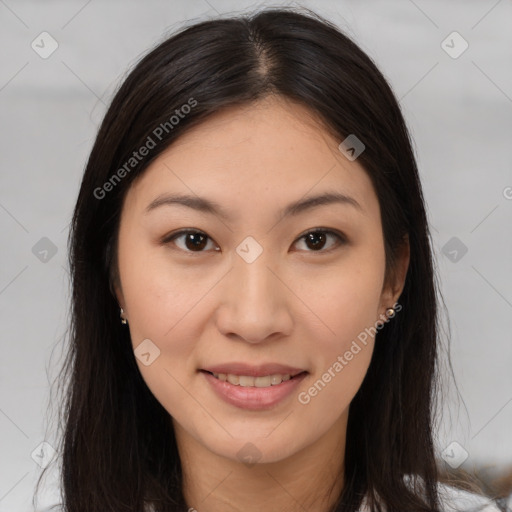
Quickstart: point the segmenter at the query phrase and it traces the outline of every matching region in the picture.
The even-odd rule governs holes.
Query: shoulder
[[[447,484],[439,483],[438,486],[440,499],[443,512],[500,512],[500,510],[495,502],[489,498],[472,492],[456,488]]]
[[[493,500],[487,497],[468,491],[457,488],[444,483],[439,482],[438,487],[441,512],[501,512],[501,510]],[[368,502],[365,497],[358,512],[369,512]],[[405,480],[408,481],[410,477],[406,477]],[[512,496],[510,499],[512,505]]]

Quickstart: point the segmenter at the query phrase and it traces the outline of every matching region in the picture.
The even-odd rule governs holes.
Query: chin
[[[256,464],[266,464],[279,462],[295,454],[300,448],[294,444],[291,444],[289,436],[278,435],[276,431],[269,437],[268,435],[256,436],[243,435],[239,436],[232,432],[234,437],[225,442],[220,443],[218,438],[210,440],[206,439],[204,445],[207,449],[221,457],[232,460],[233,462],[242,463],[248,467],[252,467]]]

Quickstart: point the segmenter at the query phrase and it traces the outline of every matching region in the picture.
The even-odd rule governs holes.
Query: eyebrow
[[[214,201],[197,196],[178,194],[164,194],[153,200],[145,209],[146,214],[161,206],[182,205],[208,214],[215,215],[227,221],[232,220],[232,216],[222,207]],[[335,204],[350,205],[360,212],[364,214],[364,209],[357,200],[348,195],[336,192],[327,192],[321,194],[301,199],[290,204],[278,212],[278,217],[283,218],[290,216],[295,216],[320,206]]]

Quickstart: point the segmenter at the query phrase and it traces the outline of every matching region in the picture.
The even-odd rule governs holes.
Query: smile
[[[258,377],[241,375],[218,373],[211,372],[214,377],[221,381],[226,381],[233,385],[245,387],[256,387],[261,388],[279,385],[283,382],[291,379],[293,377],[289,374],[276,374]]]
[[[297,388],[309,372],[304,371],[294,375],[288,374],[276,374],[256,376],[248,376],[242,375],[214,373],[209,371],[204,370],[200,372],[205,377],[213,392],[221,399],[229,404],[241,409],[256,410],[270,409],[276,407],[282,402],[296,392]]]

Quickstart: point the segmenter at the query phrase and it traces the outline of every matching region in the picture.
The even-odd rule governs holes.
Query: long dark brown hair
[[[60,451],[63,504],[65,512],[142,512],[150,503],[157,512],[187,510],[182,491],[181,467],[170,416],[147,387],[137,367],[128,332],[120,323],[119,308],[111,287],[117,279],[116,244],[121,210],[129,185],[155,158],[181,135],[223,108],[246,105],[271,94],[282,96],[307,106],[341,142],[352,133],[366,145],[358,160],[371,179],[380,203],[386,258],[386,273],[392,273],[398,250],[407,234],[410,245],[410,263],[403,291],[399,299],[402,310],[378,332],[372,359],[363,383],[350,404],[344,466],[345,485],[334,511],[355,512],[365,495],[372,511],[439,511],[438,476],[433,439],[436,399],[438,391],[437,364],[439,326],[436,281],[426,212],[412,144],[399,105],[387,81],[370,58],[336,26],[311,11],[278,8],[262,10],[251,15],[219,18],[190,25],[160,43],[136,64],[118,89],[104,118],[88,160],[71,223],[69,257],[72,293],[69,345],[59,382],[67,384],[60,417],[62,433]],[[156,144],[147,154],[132,162],[133,152],[148,144],[148,136]]]

